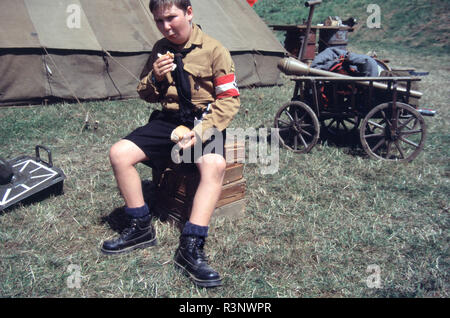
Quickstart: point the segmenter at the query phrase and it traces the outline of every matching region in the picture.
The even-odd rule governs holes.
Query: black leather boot
[[[203,246],[204,248],[204,238],[193,236],[188,236],[182,235],[180,238],[180,244],[175,254],[174,261],[175,266],[183,271],[184,274],[192,279],[195,284],[200,287],[216,287],[222,285],[220,275],[209,266],[207,262],[207,258],[204,253]]]
[[[123,230],[119,237],[104,242],[101,251],[106,254],[117,254],[129,252],[135,249],[139,248],[143,248],[156,245],[156,234],[154,229],[151,223],[151,216],[147,216],[140,218],[132,218],[128,227]]]

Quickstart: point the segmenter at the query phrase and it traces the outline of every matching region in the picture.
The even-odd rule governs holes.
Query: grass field
[[[315,146],[310,153],[299,155],[280,148],[280,169],[274,174],[262,174],[260,164],[247,164],[244,172],[247,184],[245,216],[236,220],[217,218],[212,222],[206,247],[212,266],[220,272],[225,286],[210,290],[198,289],[173,267],[172,259],[178,243],[179,230],[171,224],[156,220],[158,246],[115,257],[105,256],[99,251],[102,241],[116,234],[104,218],[123,205],[109,165],[108,150],[113,143],[136,127],[145,123],[152,109],[160,107],[139,100],[92,102],[32,107],[0,108],[0,156],[12,158],[22,155],[32,155],[36,144],[46,145],[52,150],[54,164],[65,172],[64,194],[0,214],[0,296],[5,297],[445,297],[449,297],[449,211],[450,143],[448,102],[450,81],[450,58],[446,55],[413,54],[404,49],[394,50],[379,48],[379,55],[390,59],[393,66],[413,66],[418,70],[431,72],[421,81],[422,105],[439,111],[436,117],[426,117],[428,135],[424,151],[409,165],[370,160],[357,145],[336,146],[325,141]],[[283,77],[284,86],[247,89],[241,89],[242,108],[231,127],[271,128],[277,108],[291,99],[293,85],[289,78]],[[87,112],[91,123],[99,121],[99,129],[82,129]],[[138,168],[143,179],[151,179],[151,170],[141,164]],[[352,51],[362,50],[354,45]]]
[[[0,217],[0,240],[2,247],[0,258],[0,295],[7,297],[299,297],[448,297],[449,161],[449,141],[447,100],[450,64],[447,58],[432,63],[423,58],[418,67],[431,73],[422,81],[423,103],[439,111],[436,117],[427,119],[428,137],[424,151],[409,165],[370,160],[356,147],[319,144],[308,154],[300,155],[281,149],[279,172],[264,176],[258,164],[246,164],[245,176],[247,181],[247,207],[244,217],[234,221],[219,217],[212,223],[207,248],[213,265],[224,277],[224,287],[212,290],[198,290],[173,268],[172,258],[177,245],[179,232],[173,225],[156,221],[159,244],[155,247],[116,257],[103,256],[99,249],[103,240],[115,234],[102,219],[123,204],[116,187],[107,157],[109,146],[136,126],[145,123],[153,106],[138,100],[76,104],[54,105],[43,107],[0,109],[1,155],[13,157],[23,154],[33,155],[34,144],[43,144],[51,148],[55,165],[63,169],[67,177],[62,195],[3,213]],[[233,127],[270,127],[277,108],[290,99],[293,88],[287,78],[282,87],[242,89],[242,110],[233,122]],[[99,129],[81,130],[87,111],[91,121],[99,120]],[[69,288],[73,273],[73,268],[80,268],[80,288]],[[369,288],[366,282],[379,273],[380,288]],[[417,57],[397,55],[394,59],[407,64],[416,61]],[[143,180],[151,178],[151,170],[139,165]],[[370,265],[378,266],[378,272],[372,272]]]

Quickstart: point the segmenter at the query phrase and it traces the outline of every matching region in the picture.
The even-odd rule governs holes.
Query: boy
[[[197,153],[193,149],[200,147],[204,151],[214,141],[221,138],[224,143],[225,129],[240,108],[239,92],[235,83],[234,64],[228,51],[216,40],[203,33],[199,27],[192,23],[193,11],[190,0],[150,0],[150,8],[157,26],[164,38],[155,43],[151,56],[144,70],[138,89],[139,96],[149,102],[161,102],[163,107],[162,111],[154,111],[146,125],[137,129],[111,147],[110,159],[118,186],[125,200],[125,211],[131,218],[130,226],[118,238],[104,242],[102,249],[103,253],[112,254],[121,253],[156,244],[156,236],[152,225],[148,207],[143,200],[140,178],[134,166],[141,161],[157,168],[170,157],[175,144],[170,138],[175,129],[182,125],[189,128],[176,145],[185,152]],[[213,287],[222,285],[220,275],[209,266],[203,248],[208,232],[208,225],[221,191],[226,164],[223,154],[223,147],[214,147],[215,152],[202,153],[194,159],[200,173],[200,182],[194,198],[191,214],[181,233],[179,246],[176,251],[174,259],[175,266],[181,269],[200,287]]]

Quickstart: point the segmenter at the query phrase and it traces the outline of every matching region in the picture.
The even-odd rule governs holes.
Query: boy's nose
[[[170,22],[166,21],[164,23],[164,30],[169,31],[171,28]]]

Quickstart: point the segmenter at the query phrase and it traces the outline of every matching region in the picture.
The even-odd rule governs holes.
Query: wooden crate
[[[157,187],[157,193],[155,202],[157,214],[163,219],[170,219],[182,226],[189,218],[191,212],[193,200],[200,180],[200,175],[195,165],[185,165],[172,165],[163,171],[153,171],[153,181]],[[244,166],[243,162],[245,158],[243,145],[234,142],[233,146],[229,144],[225,146],[226,156],[228,160],[224,177],[222,191],[213,214],[213,218],[217,216],[238,217],[244,213],[245,209],[245,203],[246,181],[243,175],[244,170]],[[234,161],[229,159],[234,157]]]
[[[175,193],[170,193],[160,190],[164,190],[164,188],[160,188],[158,192],[158,197],[157,208],[161,218],[165,219],[169,218],[183,224],[188,220],[190,215],[194,196],[190,194],[196,191],[188,191],[188,195],[180,191],[176,191]],[[240,216],[244,213],[245,205],[246,179],[242,178],[238,180],[227,184],[223,186],[222,191],[213,214],[213,217],[219,216],[234,217]]]
[[[224,156],[227,163],[244,163],[245,159],[245,143],[241,143],[236,141],[233,143],[230,142],[225,144],[224,149],[225,147],[225,152]]]

